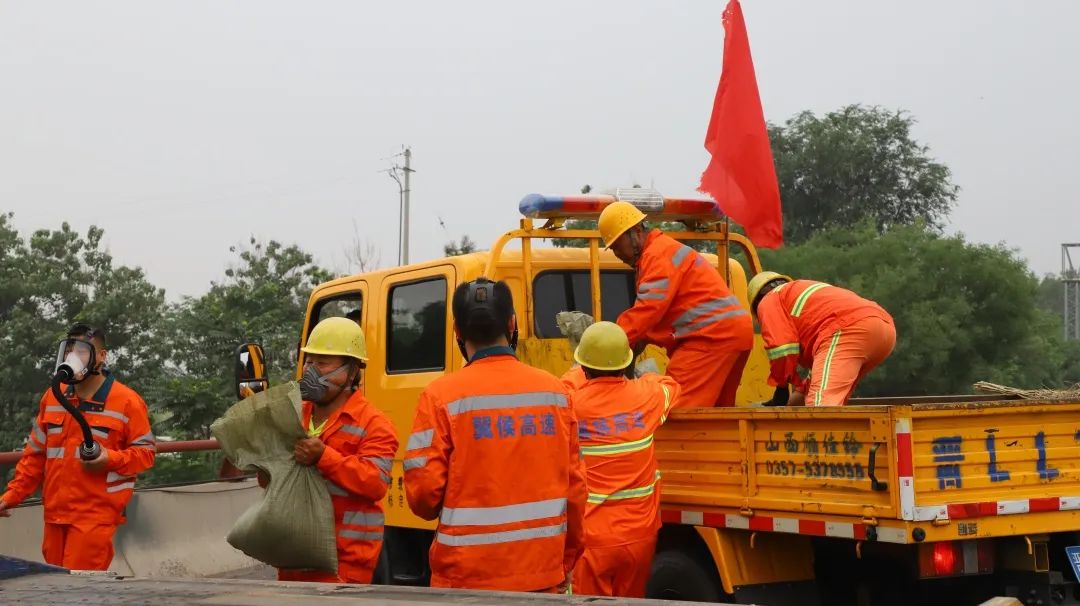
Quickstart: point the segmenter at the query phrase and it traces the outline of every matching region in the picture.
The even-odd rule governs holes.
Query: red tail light
[[[946,541],[919,545],[918,554],[920,578],[984,574],[993,572],[994,564],[993,540],[964,540],[962,541]]]
[[[932,557],[935,576],[951,576],[961,574],[963,562],[961,555],[957,553],[958,544],[952,541],[935,543],[933,547]]]

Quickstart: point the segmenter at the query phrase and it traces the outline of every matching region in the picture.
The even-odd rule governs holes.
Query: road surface
[[[153,604],[157,606],[199,605],[204,606],[377,606],[439,606],[451,604],[467,604],[475,606],[533,605],[538,606],[563,605],[689,606],[688,602],[621,599],[517,593],[465,591],[407,587],[297,583],[282,583],[260,580],[234,579],[143,579],[61,573],[35,574],[0,580],[0,603],[7,605],[50,606],[97,605],[120,606]]]

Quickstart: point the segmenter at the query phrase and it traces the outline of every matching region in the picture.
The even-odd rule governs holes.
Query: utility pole
[[[1062,248],[1062,270],[1060,278],[1063,284],[1064,296],[1063,321],[1064,327],[1064,339],[1069,340],[1080,340],[1080,265],[1073,261],[1073,253],[1080,251],[1080,243],[1063,243]]]
[[[403,265],[409,264],[409,217],[410,195],[410,175],[413,171],[411,168],[411,148],[406,147],[404,154],[405,161],[403,170],[404,174],[404,186],[402,194],[403,216],[403,224],[402,249]]]
[[[409,257],[409,220],[410,184],[410,174],[415,171],[411,168],[411,148],[406,147],[402,153],[394,156],[405,156],[404,166],[393,164],[390,168],[379,172],[385,172],[399,185],[399,236],[398,265],[407,265]],[[399,177],[399,171],[404,174]]]

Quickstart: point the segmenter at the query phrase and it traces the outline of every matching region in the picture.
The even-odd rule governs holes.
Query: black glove
[[[775,389],[772,400],[763,404],[766,406],[785,406],[788,404],[789,394],[789,390],[787,385],[779,386]]]

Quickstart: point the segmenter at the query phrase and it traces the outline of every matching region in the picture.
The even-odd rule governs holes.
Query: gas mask
[[[350,363],[346,363],[321,376],[314,364],[308,364],[305,368],[299,383],[300,394],[303,400],[321,404],[332,398],[329,391],[333,388],[337,388],[332,397],[336,397],[338,393],[345,389],[345,385],[337,386],[328,379],[341,372],[345,371],[350,367]]]
[[[74,338],[68,338],[60,341],[54,374],[59,376],[62,382],[70,384],[78,383],[84,380],[89,376],[101,374],[98,368],[98,353],[92,343]]]

